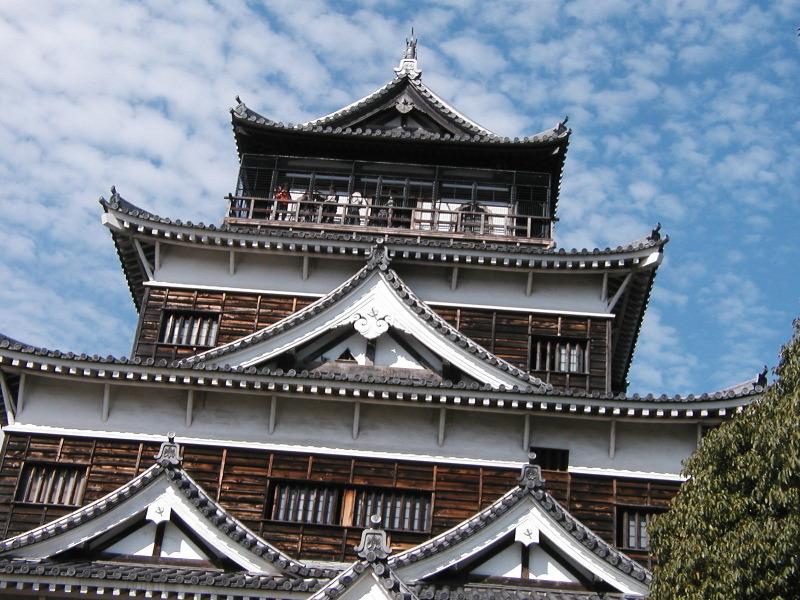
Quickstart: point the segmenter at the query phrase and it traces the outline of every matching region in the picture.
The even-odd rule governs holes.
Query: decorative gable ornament
[[[374,305],[368,312],[354,315],[353,320],[355,330],[364,337],[369,340],[375,339],[388,331],[389,327],[394,324],[392,316],[388,314],[381,314]]]
[[[406,114],[416,107],[414,102],[405,94],[397,100],[395,104],[395,108],[402,114]]]

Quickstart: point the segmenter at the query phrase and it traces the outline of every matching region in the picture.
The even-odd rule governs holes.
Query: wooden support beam
[[[194,396],[194,389],[189,389],[187,393],[186,414],[185,421],[186,427],[191,427],[193,420]]]
[[[234,276],[236,269],[236,254],[235,250],[229,250],[229,275]]]
[[[530,415],[526,414],[524,418],[524,424],[522,444],[522,450],[526,453],[528,453],[530,449],[530,438],[531,428]]]
[[[446,408],[440,408],[439,417],[438,433],[438,437],[437,442],[439,447],[443,446],[445,438],[446,418]]]
[[[629,272],[626,276],[622,283],[612,298],[608,303],[607,308],[608,312],[611,312],[616,305],[619,300],[622,296],[632,277],[633,273]]]
[[[102,409],[102,413],[101,417],[103,422],[107,422],[109,417],[110,409],[110,396],[111,388],[110,384],[104,384],[103,388]]]
[[[24,390],[26,378],[26,374],[24,372],[20,374],[20,378],[18,388],[15,415],[18,417],[22,413],[24,404]]]
[[[360,419],[360,402],[357,400],[354,404],[353,420],[352,429],[352,439],[357,439],[359,435]]]
[[[9,424],[14,424],[14,416],[16,413],[16,401],[12,396],[4,373],[0,370],[0,390],[2,393],[4,400],[5,409]]]
[[[155,243],[155,258],[154,262],[155,270],[160,270],[161,266],[161,243],[157,240]]]
[[[701,443],[703,435],[702,424],[702,423],[698,421],[696,427],[696,446],[699,447]]]
[[[302,279],[307,280],[309,275],[309,271],[310,261],[309,257],[307,255],[302,257]]]
[[[271,435],[274,432],[276,424],[277,404],[277,396],[272,396],[270,400],[269,414],[268,419],[268,431]]]
[[[602,284],[600,297],[602,302],[607,302],[608,298],[608,272],[604,272],[602,280]]]
[[[458,286],[459,270],[459,266],[453,266],[451,273],[450,290],[456,290]]]
[[[525,294],[527,297],[531,296],[533,288],[533,271],[528,271],[527,278]]]
[[[144,269],[147,277],[151,281],[155,280],[152,267],[147,259],[144,251],[139,240],[134,238],[133,243],[137,251],[139,258]]]
[[[612,419],[610,423],[609,444],[608,454],[609,458],[614,459],[616,451],[616,420]]]

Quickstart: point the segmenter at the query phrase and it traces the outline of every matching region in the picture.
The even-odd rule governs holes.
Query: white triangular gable
[[[527,561],[528,578],[535,580],[562,583],[579,583],[579,579],[564,566],[559,559],[537,543],[528,547],[527,553],[523,553],[523,544],[515,542],[491,556],[471,569],[470,574],[483,577],[522,579],[523,567],[523,562]]]
[[[648,585],[621,571],[584,545],[560,524],[527,492],[505,512],[487,525],[455,543],[445,543],[434,552],[421,553],[423,557],[405,562],[403,557],[420,555],[418,548],[412,548],[393,557],[396,574],[406,582],[428,579],[446,570],[464,568],[477,569],[476,574],[515,577],[502,574],[503,569],[516,574],[520,559],[514,551],[526,542],[530,549],[529,568],[533,579],[535,571],[543,579],[554,581],[574,580],[569,570],[598,578],[622,593],[645,596],[648,592]],[[550,552],[537,550],[537,546],[545,541],[556,550],[560,558],[556,559]],[[436,545],[436,539],[447,540],[454,530],[450,530],[419,547]],[[512,495],[519,494],[515,489],[494,505],[510,501]],[[509,537],[516,540],[511,549],[504,553]],[[481,563],[480,558],[486,556],[487,560]],[[571,569],[565,569],[563,564],[568,564]]]
[[[37,560],[51,558],[71,549],[83,549],[91,552],[93,548],[102,548],[104,553],[159,558],[167,562],[172,559],[206,560],[209,556],[181,528],[188,530],[196,540],[216,555],[234,562],[243,570],[265,574],[278,575],[283,573],[272,562],[236,542],[207,517],[168,476],[168,472],[155,465],[115,492],[55,521],[5,541],[6,551],[1,554],[8,557]],[[159,557],[152,557],[156,528],[160,522],[165,522]],[[244,527],[225,513],[229,526]],[[182,482],[196,485],[185,473],[181,473]],[[182,527],[175,526],[175,521],[180,522]],[[118,536],[112,544],[107,543]],[[223,513],[216,511],[216,517]]]
[[[433,315],[428,309],[421,309],[416,298],[409,302],[409,292],[393,272],[375,268],[366,272],[366,276],[342,294],[340,288],[297,313],[261,331],[226,345],[197,355],[185,361],[190,364],[204,362],[210,365],[228,365],[246,367],[262,365],[288,351],[309,344],[332,331],[347,327],[367,339],[375,339],[383,336],[392,328],[404,333],[424,352],[428,352],[450,364],[478,382],[496,387],[525,385],[527,375],[497,358],[473,342],[468,342],[460,334]]]
[[[153,558],[191,560],[198,561],[208,561],[212,558],[203,550],[183,531],[174,522],[166,522],[163,532],[159,532],[157,524],[148,520],[139,528],[106,547],[102,551],[104,555],[127,557],[132,556]],[[159,536],[158,553],[157,557],[154,553]]]

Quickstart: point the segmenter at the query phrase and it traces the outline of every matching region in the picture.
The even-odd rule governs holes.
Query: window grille
[[[425,494],[367,490],[357,490],[355,494],[353,525],[359,527],[368,527],[370,515],[379,514],[382,519],[382,527],[386,529],[422,532],[429,530],[428,524],[430,517],[431,500],[429,495]]]
[[[365,528],[370,526],[370,517],[375,514],[381,515],[383,529],[417,532],[426,532],[430,530],[432,496],[426,492],[388,490],[331,486],[293,482],[275,482],[272,488],[271,507],[268,513],[271,520],[287,522]]]
[[[557,471],[567,471],[569,463],[569,450],[543,447],[535,447],[533,446],[529,449],[537,455],[534,460],[534,464],[538,465],[543,469]]]
[[[176,345],[208,347],[215,346],[219,325],[219,314],[195,313],[175,311],[164,311],[159,339],[160,343]]]
[[[293,483],[278,483],[274,485],[271,516],[272,520],[325,525],[332,525],[339,524],[340,506],[340,489],[333,487],[297,484]]]
[[[640,508],[624,508],[620,510],[619,521],[619,545],[625,549],[646,551],[650,550],[648,527],[652,518],[655,513],[652,509]]]
[[[588,363],[589,345],[587,340],[581,340],[557,338],[532,338],[531,346],[530,369],[536,371],[546,371],[585,374],[588,370]]]
[[[79,506],[86,486],[87,468],[83,466],[49,463],[26,463],[23,467],[15,495],[15,500],[20,502],[51,505],[72,506]]]

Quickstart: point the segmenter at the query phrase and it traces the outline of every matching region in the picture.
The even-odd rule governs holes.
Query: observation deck
[[[502,241],[549,247],[553,246],[553,226],[556,219],[552,216],[551,197],[552,181],[549,173],[398,163],[283,156],[243,155],[236,192],[228,196],[227,224],[242,226],[354,232],[422,237]]]

